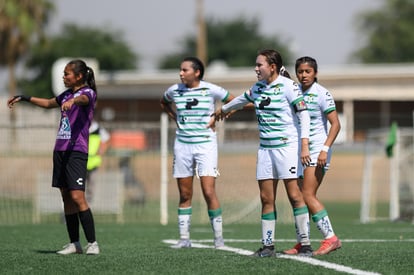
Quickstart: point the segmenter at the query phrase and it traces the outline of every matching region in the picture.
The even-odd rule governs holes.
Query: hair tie
[[[282,64],[282,66],[279,71],[279,74],[282,74],[283,76],[283,74],[286,70],[284,66]]]

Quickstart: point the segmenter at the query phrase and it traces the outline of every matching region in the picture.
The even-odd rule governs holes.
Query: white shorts
[[[259,148],[257,155],[256,174],[257,180],[272,179],[286,179],[297,178],[303,174],[303,170],[298,153],[298,148],[297,144],[290,146],[271,150]]]
[[[190,144],[179,142],[176,138],[174,145],[173,178],[183,178],[192,176],[197,175],[197,177],[206,176],[210,176],[217,177],[219,174],[217,167],[217,160],[218,156],[217,147],[217,142],[215,141],[210,142],[206,143],[194,144]]]
[[[309,165],[305,166],[305,168],[308,166],[312,167],[316,167],[317,165],[317,160],[320,153],[324,145],[323,141],[322,143],[318,144],[316,144],[312,143],[310,147],[310,153],[311,161]],[[332,153],[331,148],[328,152],[327,162],[326,163],[324,167],[325,171],[329,169],[330,165],[331,157]]]

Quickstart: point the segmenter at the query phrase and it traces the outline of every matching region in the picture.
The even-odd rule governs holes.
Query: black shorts
[[[53,156],[53,171],[52,186],[60,188],[66,188],[70,190],[85,190],[85,186],[87,170],[87,166],[88,154],[76,151],[54,151]]]

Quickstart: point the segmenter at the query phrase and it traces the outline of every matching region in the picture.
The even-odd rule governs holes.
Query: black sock
[[[73,214],[65,215],[66,225],[70,240],[71,243],[80,241],[79,240],[79,220],[78,213]]]
[[[96,242],[94,221],[92,213],[90,209],[78,213],[80,214],[79,215],[79,218],[87,240],[90,243]]]

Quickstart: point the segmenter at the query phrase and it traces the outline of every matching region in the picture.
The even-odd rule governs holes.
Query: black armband
[[[300,112],[306,110],[307,110],[307,106],[304,100],[299,100],[301,101],[296,102],[293,106],[295,112]]]
[[[22,95],[18,95],[13,97],[15,98],[13,99],[20,98],[20,101],[25,101],[30,102],[31,96]]]

